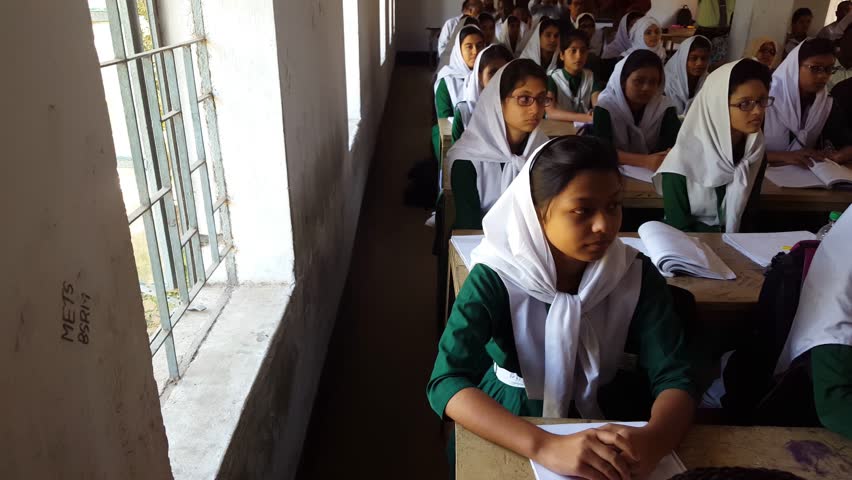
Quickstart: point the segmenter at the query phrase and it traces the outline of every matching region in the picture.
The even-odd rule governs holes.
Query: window
[[[224,262],[229,285],[236,283],[228,205],[218,141],[216,109],[211,87],[200,2],[186,0],[187,10],[191,9],[192,35],[182,41],[168,45],[162,45],[155,0],[88,0],[96,48],[98,53],[117,157],[117,165],[135,257],[152,356],[164,353],[169,379],[176,380],[181,373],[176,351],[174,330],[214,271]],[[193,339],[181,342],[197,346],[197,341]],[[183,352],[187,362],[194,352]]]
[[[355,0],[342,0],[343,9],[344,35],[345,72],[346,82],[347,110],[349,126],[349,144],[351,148],[354,143],[361,117],[361,92],[360,69],[360,47],[358,22],[359,24],[359,2]]]
[[[384,65],[386,58],[386,51],[388,42],[387,27],[388,23],[387,4],[387,0],[379,0],[379,13],[380,35],[379,43],[380,47],[380,65]]]

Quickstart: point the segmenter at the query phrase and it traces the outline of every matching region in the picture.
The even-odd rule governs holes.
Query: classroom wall
[[[694,20],[697,16],[697,10],[698,0],[654,0],[650,11],[647,13],[660,21],[665,27],[674,23],[677,12],[685,5],[690,8]]]
[[[792,9],[789,17],[792,18],[792,12],[799,8],[809,8],[813,14],[813,18],[809,32],[809,36],[815,36],[822,27],[827,23],[833,22],[835,18],[834,12],[836,8],[836,4],[829,10],[830,5],[832,2],[828,0],[794,0]],[[827,22],[825,21],[828,15],[832,18]]]
[[[737,0],[729,39],[728,60],[732,61],[741,58],[744,51],[751,39],[762,36],[767,36],[774,39],[779,45],[783,46],[793,9],[793,0]]]
[[[0,471],[4,478],[37,479],[58,478],[171,479],[166,440],[153,373],[132,249],[119,185],[114,146],[86,0],[32,0],[6,4],[0,22],[0,40],[7,45],[17,45],[5,53],[6,64],[14,67],[14,74],[0,76],[4,115],[0,132],[3,154],[0,163],[0,201],[4,206],[0,292],[0,316],[7,331],[0,341],[0,437]],[[82,312],[87,312],[88,334],[84,334]]]

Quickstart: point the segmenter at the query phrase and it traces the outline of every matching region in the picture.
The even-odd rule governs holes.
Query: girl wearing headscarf
[[[426,392],[431,406],[441,418],[448,419],[559,474],[587,478],[633,478],[649,474],[663,456],[676,447],[690,425],[694,408],[693,391],[683,333],[666,283],[650,260],[619,240],[622,186],[616,153],[608,143],[593,136],[565,136],[551,140],[535,152],[483,221],[484,239],[471,255],[474,265],[457,298],[438,347],[438,354]],[[649,420],[647,426],[638,428],[612,425],[568,436],[553,435],[518,417],[522,416],[595,419],[608,418]]]
[[[559,29],[558,25],[555,21],[545,17],[541,21],[534,25],[525,38],[519,45],[519,49],[516,53],[516,58],[525,58],[533,60],[549,73],[553,71],[557,68],[557,62],[559,46]]]
[[[622,56],[632,45],[630,32],[638,19],[642,18],[644,14],[637,11],[632,11],[624,15],[619,23],[614,39],[606,44],[603,50],[602,59],[616,59]]]
[[[497,41],[508,48],[510,52],[515,52],[525,32],[521,20],[512,14],[497,25],[496,36]]]
[[[765,155],[765,144],[761,128],[767,107],[772,106],[769,91],[771,76],[768,68],[750,58],[724,65],[710,74],[686,117],[675,144],[653,177],[655,189],[663,196],[666,223],[684,231],[707,232],[737,232],[748,200],[753,191],[759,194],[760,187],[755,183]]]
[[[695,96],[701,88],[707,76],[707,70],[709,66],[711,51],[711,42],[705,37],[696,35],[685,40],[665,66],[665,75],[666,79],[665,90],[666,96],[671,100],[680,116],[685,115]]]
[[[462,90],[465,81],[472,71],[477,54],[485,47],[483,36],[478,27],[471,25],[461,29],[453,44],[449,64],[439,70],[434,88],[435,92],[435,102],[437,118],[450,118],[453,114],[455,105],[462,99]],[[440,160],[440,133],[436,124],[433,128],[432,140],[436,158]]]
[[[467,77],[463,89],[462,101],[456,105],[452,127],[453,140],[457,141],[460,137],[469,123],[482,90],[489,82],[496,72],[513,59],[511,52],[503,45],[498,44],[486,47],[477,57],[472,74]]]
[[[637,50],[617,63],[606,87],[599,97],[593,113],[593,129],[595,134],[613,142],[618,152],[620,163],[642,167],[655,172],[663,160],[668,149],[675,145],[680,125],[676,110],[668,98],[662,95],[664,80],[662,63],[657,55],[647,50]]]
[[[834,105],[826,87],[835,66],[834,45],[829,39],[808,39],[792,50],[774,73],[770,95],[775,98],[774,107],[767,112],[764,130],[766,138],[767,158],[771,166],[794,165],[807,168],[816,160],[826,157],[840,164],[852,161],[852,131],[839,107]]]
[[[577,29],[560,33],[560,57],[563,67],[551,73],[548,79],[548,91],[554,96],[555,104],[547,109],[547,118],[564,121],[591,123],[592,119],[592,110],[597,98],[597,93],[602,90],[600,83],[595,81],[595,76],[593,72],[585,67],[589,56],[588,49],[588,38],[584,32]]]
[[[542,69],[529,59],[519,59],[511,62],[498,71],[483,90],[466,131],[447,153],[456,216],[455,229],[481,229],[483,217],[506,189],[533,151],[548,139],[538,127],[544,115],[545,108],[551,101],[546,92],[546,77]]]
[[[596,26],[596,19],[592,13],[585,12],[580,14],[577,19],[577,29],[583,31],[589,39],[590,47],[590,54],[598,58],[601,58],[603,47],[603,30],[598,30]]]
[[[751,58],[765,65],[769,68],[774,71],[780,61],[779,48],[777,42],[766,36],[753,39],[746,48],[743,54],[743,58]]]
[[[651,16],[645,16],[637,20],[630,32],[631,47],[623,55],[627,56],[634,51],[639,50],[648,50],[654,52],[664,62],[667,55],[662,40],[662,30],[659,22]]]

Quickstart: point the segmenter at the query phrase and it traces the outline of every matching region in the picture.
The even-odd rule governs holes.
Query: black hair
[[[542,32],[548,28],[553,27],[557,28],[559,31],[559,24],[554,20],[546,16],[542,18],[538,29],[538,33],[540,36]]]
[[[494,17],[490,13],[484,12],[478,16],[478,21],[481,25],[483,21],[487,22],[488,21],[495,23],[496,21]]]
[[[769,91],[771,82],[772,74],[767,66],[752,59],[742,59],[732,68],[729,80],[728,96],[732,95],[736,88],[745,83],[751,80],[759,80]]]
[[[792,23],[793,23],[797,22],[800,18],[805,16],[809,16],[813,17],[812,11],[808,8],[803,7],[798,9],[794,11],[792,18]]]
[[[803,480],[801,477],[789,472],[778,470],[762,468],[732,467],[706,467],[693,469],[675,475],[669,480]]]
[[[519,83],[524,82],[530,77],[538,79],[547,84],[547,76],[545,70],[534,61],[530,59],[517,59],[508,64],[502,74],[500,86],[500,98],[504,99],[509,96]]]
[[[578,22],[578,27],[582,22],[586,21],[590,21],[596,25],[596,20],[593,16],[580,14],[581,16],[580,20]]]
[[[509,15],[506,20],[507,24],[516,23],[521,23],[521,22],[520,18],[514,15]]]
[[[700,36],[696,36],[694,40],[691,45],[688,54],[698,49],[704,49],[710,51],[712,48],[710,41],[706,37]]]
[[[612,143],[598,137],[589,135],[579,136],[567,135],[552,139],[545,144],[538,153],[530,170],[530,185],[532,201],[540,216],[544,215],[551,201],[583,170],[611,171],[621,178],[618,161],[618,155]]]
[[[486,49],[481,53],[478,75],[481,75],[485,67],[496,60],[502,59],[507,63],[512,61],[514,58],[508,48],[501,44],[498,44]]]
[[[464,26],[468,26],[472,25],[477,26],[479,25],[479,21],[474,17],[465,15],[464,17],[463,24]]]
[[[842,8],[847,7],[852,7],[852,1],[846,0],[839,2],[836,8],[836,13],[841,11]]]
[[[462,4],[462,11],[466,10],[469,7],[470,3],[474,0],[464,0]]]
[[[580,41],[584,43],[588,47],[590,46],[590,42],[589,38],[587,34],[581,30],[571,30],[569,31],[560,31],[560,52],[561,52],[570,47],[571,44],[575,41]]]
[[[661,60],[657,54],[649,50],[641,49],[633,52],[627,57],[623,66],[619,80],[623,90],[628,77],[634,72],[639,69],[649,67],[655,68],[660,72],[662,84],[663,80],[663,66]]]
[[[626,14],[627,18],[626,25],[629,25],[630,23],[635,21],[644,16],[645,16],[645,14],[641,12],[637,11],[631,11]]]
[[[834,55],[835,53],[834,43],[830,39],[824,38],[815,38],[811,39],[808,39],[802,42],[798,54],[799,65],[809,58],[822,55]]]
[[[459,34],[459,46],[462,45],[466,37],[472,35],[476,35],[483,36],[483,34],[479,27],[474,25],[470,25],[463,27]]]

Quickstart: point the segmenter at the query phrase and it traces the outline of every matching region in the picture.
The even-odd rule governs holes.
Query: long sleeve
[[[813,348],[810,353],[815,405],[821,423],[827,428],[848,438],[852,439],[852,347],[845,345],[822,345]]]
[[[593,134],[601,138],[612,142],[614,138],[613,134],[613,130],[611,122],[611,117],[608,111],[601,107],[595,107],[593,111]]]
[[[452,136],[453,142],[456,142],[462,135],[465,129],[465,126],[462,117],[462,115],[458,107],[455,107],[453,116],[454,120],[452,124]]]
[[[665,112],[661,122],[660,133],[657,147],[657,151],[662,151],[671,148],[675,145],[679,131],[681,126],[681,122],[677,115],[677,111],[675,107],[669,107]]]
[[[456,26],[456,23],[453,18],[446,20],[443,25],[437,41],[437,53],[439,58],[446,48],[450,41],[450,38],[449,38]]]
[[[479,194],[477,187],[477,173],[471,161],[463,160],[455,160],[451,169],[451,183],[455,208],[456,219],[453,228],[458,229],[465,229],[482,230],[482,212]]]
[[[662,179],[663,201],[664,206],[665,222],[673,227],[686,232],[721,232],[720,225],[713,226],[707,225],[701,222],[694,217],[691,212],[691,207],[688,196],[686,180],[684,176],[673,173],[662,173]]]
[[[835,148],[838,149],[852,145],[852,128],[846,120],[846,113],[838,101],[834,101],[831,111],[823,129],[822,134],[824,140],[830,140]]]
[[[435,101],[437,118],[448,118],[453,116],[454,108],[445,79],[442,79],[440,82],[435,94]]]

